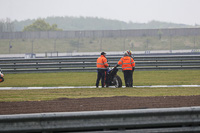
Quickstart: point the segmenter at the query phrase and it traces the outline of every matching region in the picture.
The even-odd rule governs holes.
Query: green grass
[[[42,90],[0,90],[0,101],[31,101],[50,100],[60,98],[77,98],[100,97],[123,96],[135,96],[139,97],[144,96],[175,96],[182,95],[180,96],[193,95],[200,95],[200,88],[195,88],[105,88],[93,89],[89,88],[79,89],[64,89]],[[22,87],[45,86],[94,86],[96,81],[97,74],[94,72],[66,72],[62,73],[43,73],[21,74],[5,74],[5,81],[2,83],[0,83],[0,87]],[[175,71],[138,71],[134,72],[134,86],[153,85],[200,85],[200,70],[177,70]],[[124,85],[123,72],[117,72],[122,79]]]
[[[38,90],[4,90],[0,91],[0,101],[11,101],[9,102],[16,101],[32,101],[51,100],[61,98],[80,98],[99,97],[103,97],[122,96],[133,96],[137,97],[156,96],[181,96],[196,95],[200,95],[200,89],[198,88],[98,88],[100,89],[92,88],[85,88],[83,89],[77,88],[75,89],[68,89]]]
[[[5,74],[5,81],[2,83],[0,83],[0,87],[21,87],[48,86],[94,86],[96,81],[97,73],[95,72],[65,72],[61,73],[40,73],[18,74]],[[133,77],[134,81],[134,85],[138,86],[145,85],[193,85],[200,84],[200,70],[173,70],[169,71],[135,71]],[[117,73],[122,79],[124,85],[123,73],[121,71]]]
[[[96,79],[96,73],[88,72],[65,72],[63,73],[37,73],[19,74],[5,74],[5,80],[1,85],[0,83],[0,87],[24,87],[43,86],[41,87],[45,86],[49,87],[50,86],[89,86],[94,85]]]
[[[172,37],[171,39],[167,36],[163,36],[160,40],[158,36],[154,37],[144,36],[142,37],[137,37],[109,38],[85,38],[57,39],[56,44],[54,39],[33,39],[35,40],[25,39],[13,39],[11,42],[12,48],[10,49],[10,53],[13,54],[19,54],[30,53],[33,51],[33,53],[41,53],[58,51],[59,52],[70,52],[70,53],[74,51],[82,52],[113,51],[121,51],[129,49],[133,51],[150,50],[170,50],[170,43],[171,45],[172,50],[189,49],[200,49],[200,36],[182,36]],[[8,54],[9,52],[9,44],[10,40],[6,39],[0,39],[0,53],[3,54]],[[33,49],[32,48],[32,42],[33,40]],[[77,44],[79,44],[79,48],[78,46]],[[71,42],[76,42],[74,43]],[[147,46],[148,43],[148,48]]]

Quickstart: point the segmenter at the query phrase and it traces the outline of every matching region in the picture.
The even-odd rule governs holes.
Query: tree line
[[[0,32],[13,32],[14,30],[14,21],[10,21],[12,20],[8,18],[4,19],[0,19]]]
[[[36,23],[38,20],[43,21],[42,23],[47,26],[45,31],[48,30],[65,30],[63,31],[70,30],[116,30],[135,29],[152,29],[171,28],[188,28],[195,27],[195,26],[183,24],[170,23],[166,22],[154,21],[154,20],[147,23],[141,23],[127,22],[116,20],[107,19],[95,17],[71,17],[65,16],[67,17],[51,17],[35,19],[30,19],[19,21],[16,20],[12,21],[9,19],[4,20],[0,20],[0,32],[20,31],[27,31],[29,26],[30,29],[30,25],[35,26],[40,30],[42,29],[38,26],[38,23]]]

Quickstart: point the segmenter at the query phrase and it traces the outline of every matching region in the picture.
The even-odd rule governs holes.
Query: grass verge
[[[200,89],[198,88],[98,88],[100,89],[92,88],[86,88],[82,89],[78,88],[79,89],[56,89],[50,90],[52,89],[46,90],[4,90],[0,91],[0,102],[24,101],[36,101],[51,100],[59,98],[83,98],[98,97],[102,97],[123,96],[133,96],[137,97],[156,96],[183,96],[200,95]]]
[[[5,81],[2,83],[0,83],[0,87],[41,87],[48,86],[46,87],[53,86],[94,86],[96,81],[97,76],[97,72],[65,72],[61,73],[40,73],[18,74],[5,74]],[[200,70],[168,70],[164,71],[135,71],[133,77],[135,86],[152,85],[196,85],[200,84]],[[124,86],[124,81],[123,74],[122,72],[118,72],[118,75],[122,78],[123,84]]]
[[[0,102],[7,101],[34,101],[47,100],[51,100],[59,98],[79,98],[100,97],[123,96],[135,96],[139,97],[144,96],[183,96],[196,95],[200,95],[200,88],[195,88],[105,88],[93,89],[89,88],[79,89],[65,89],[43,90],[0,90]],[[44,86],[94,86],[95,84],[97,74],[94,72],[66,72],[64,73],[44,73],[22,74],[5,74],[5,81],[0,84],[0,87],[21,87]],[[200,70],[178,70],[176,71],[139,71],[134,72],[134,86],[147,85],[195,85],[200,83]],[[122,80],[124,86],[123,72],[118,73]]]

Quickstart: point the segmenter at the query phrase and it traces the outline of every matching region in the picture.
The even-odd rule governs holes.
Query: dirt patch
[[[86,111],[90,111],[111,110],[115,110],[136,109],[157,108],[182,107],[199,106],[200,106],[200,95],[196,95],[198,96],[170,96],[148,97],[129,97],[125,96],[109,97],[102,97],[86,98],[74,99],[62,98],[54,100],[48,101],[37,101],[15,102],[0,102],[0,115],[11,114],[16,114],[37,113],[58,112],[65,112]]]

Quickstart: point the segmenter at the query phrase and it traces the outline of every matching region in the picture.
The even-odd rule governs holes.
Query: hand
[[[120,65],[117,64],[114,68],[118,67]]]

